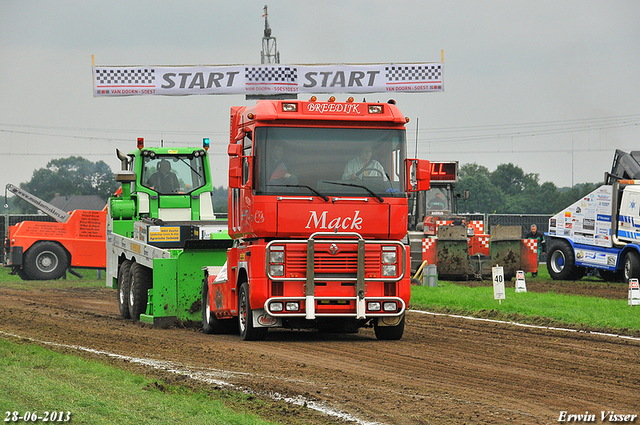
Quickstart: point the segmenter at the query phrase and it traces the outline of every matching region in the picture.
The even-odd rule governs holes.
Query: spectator
[[[541,255],[543,253],[546,251],[545,243],[543,234],[537,231],[537,224],[531,224],[530,231],[526,234],[525,239],[537,239],[537,264],[539,264]],[[532,273],[532,276],[535,277],[537,276],[537,266],[536,271]]]

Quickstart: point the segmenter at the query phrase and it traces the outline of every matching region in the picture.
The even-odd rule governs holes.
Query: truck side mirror
[[[241,187],[242,169],[242,157],[231,157],[229,161],[229,188],[237,188]]]
[[[242,144],[240,143],[235,143],[237,144],[232,144],[228,145],[228,156],[233,157],[238,157],[241,155],[242,151]]]
[[[242,143],[237,143],[228,145],[227,151],[229,156],[229,188],[237,188],[241,187],[242,171],[242,159],[241,155],[242,151]]]
[[[414,159],[406,159],[407,177],[407,192],[411,193],[412,192],[427,191],[430,187],[430,177],[431,169],[430,162],[426,160]]]

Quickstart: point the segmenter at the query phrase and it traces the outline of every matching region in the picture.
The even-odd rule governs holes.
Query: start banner
[[[155,67],[151,66],[129,66],[107,67],[93,66],[93,82],[94,96],[169,95],[236,94],[252,95],[312,93],[316,94],[333,93],[425,92],[443,91],[443,63],[413,63],[411,64],[317,65],[285,65],[279,64],[257,65]]]

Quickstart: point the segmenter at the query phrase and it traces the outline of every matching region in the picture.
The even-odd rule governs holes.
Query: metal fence
[[[538,231],[543,234],[547,232],[548,230],[549,219],[552,215],[538,214],[488,214],[486,223],[487,223],[489,230],[496,226],[502,225],[505,226],[521,226],[522,230],[522,236],[529,232],[532,224],[536,224]]]
[[[497,226],[520,226],[522,229],[522,236],[525,236],[527,232],[529,232],[532,224],[536,224],[539,232],[543,234],[548,231],[548,225],[551,215],[539,214],[459,214],[465,217],[470,221],[473,220],[483,220],[485,224],[485,233],[490,234],[492,229]]]

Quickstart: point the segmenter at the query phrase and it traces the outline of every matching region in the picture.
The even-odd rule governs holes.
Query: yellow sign
[[[157,230],[153,231],[149,230],[148,238],[149,242],[180,242],[180,226],[174,227],[161,227]]]

